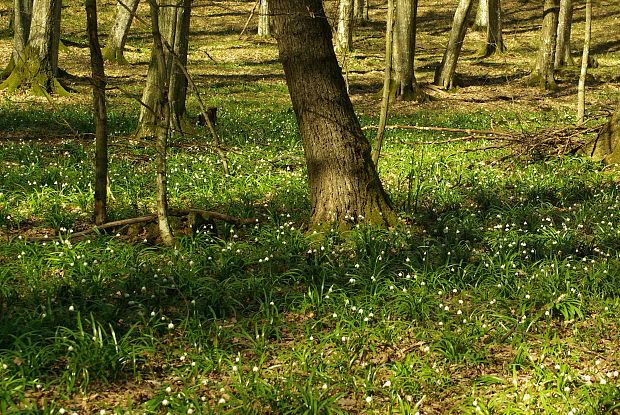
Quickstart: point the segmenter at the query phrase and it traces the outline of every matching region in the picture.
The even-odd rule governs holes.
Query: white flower
[[[169,328],[167,329],[172,329],[174,328],[174,324],[173,323],[169,323],[167,327]]]
[[[365,399],[366,402],[370,404],[372,401],[372,396],[367,396]]]
[[[69,306],[68,310],[72,312],[75,310],[74,306],[72,305],[70,306]]]
[[[167,406],[169,403],[170,402],[166,399],[163,399],[165,400],[161,400],[163,401],[161,402],[163,406]]]

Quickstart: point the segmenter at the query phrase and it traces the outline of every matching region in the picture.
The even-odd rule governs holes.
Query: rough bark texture
[[[139,0],[118,0],[117,10],[113,27],[110,32],[108,41],[102,53],[104,59],[121,64],[128,64],[128,62],[124,56],[124,50],[126,41],[133,19],[135,13],[139,4]]]
[[[335,49],[342,52],[351,50],[352,38],[353,5],[353,0],[340,0],[339,5],[339,13],[338,22],[335,39]]]
[[[353,0],[353,19],[356,24],[362,24],[366,23],[369,19],[368,8],[369,0]]]
[[[30,30],[33,0],[14,0],[13,17],[13,29],[14,33],[13,38],[13,49],[7,66],[0,75],[0,79],[4,79],[9,76],[22,56],[26,47]]]
[[[11,93],[21,86],[30,87],[34,94],[43,96],[51,93],[68,94],[56,78],[58,67],[58,52],[60,36],[60,24],[61,0],[34,0],[33,4],[31,26],[28,41],[23,51],[22,57],[16,64],[8,78],[0,85],[0,89],[7,88]]]
[[[558,21],[557,38],[555,56],[555,62],[554,64],[555,68],[568,65],[574,65],[574,61],[571,54],[571,30],[573,14],[573,4],[572,0],[561,0],[560,5]]]
[[[595,140],[594,140],[584,148],[584,153],[588,155],[597,161],[602,161],[608,164],[615,164],[620,165],[620,103],[614,113],[608,122],[603,128]]]
[[[269,5],[268,0],[260,0],[259,12],[258,17],[258,36],[263,37],[271,37],[271,30],[269,12]]]
[[[534,71],[531,76],[529,82],[530,85],[537,85],[544,89],[557,89],[557,85],[554,76],[554,56],[555,52],[557,28],[559,8],[559,0],[545,0],[543,10],[543,20],[540,38],[540,44]]]
[[[472,0],[460,0],[454,16],[453,24],[451,30],[449,40],[442,61],[435,74],[434,84],[449,90],[454,87],[454,76],[458,60],[467,28],[467,24],[472,7]]]
[[[174,56],[170,53],[168,46],[172,48],[181,63],[186,66],[187,60],[191,0],[162,0],[160,7],[159,25],[164,49],[164,66],[157,65],[156,56],[152,55],[147,77],[146,86],[141,100],[146,106],[141,108],[138,131],[136,135],[141,136],[154,136],[154,127],[157,116],[153,110],[158,94],[161,79],[169,79],[170,112],[171,126],[178,131],[182,131],[187,128],[185,118],[186,114],[185,105],[187,89],[187,80],[182,71],[175,62]],[[158,73],[163,68],[166,72]]]
[[[488,0],[479,0],[476,14],[473,26],[471,27],[475,30],[480,31],[486,31],[488,24],[488,17],[489,13],[488,4]]]
[[[106,81],[103,58],[98,37],[97,11],[96,0],[85,0],[85,4],[87,16],[87,30],[89,42],[93,92],[93,105],[96,129],[95,175],[94,215],[96,224],[99,225],[105,223],[107,219],[107,187],[108,165],[107,142],[108,128],[105,93]]]
[[[501,0],[487,0],[488,17],[487,34],[486,44],[483,53],[482,52],[483,57],[487,57],[499,52],[505,52],[505,47],[503,41],[501,19]]]
[[[416,21],[418,0],[395,0],[395,14],[392,56],[392,69],[390,91],[390,99],[391,101],[397,98],[404,100],[412,100],[421,99],[425,96],[419,89],[415,78],[414,69],[414,64],[416,37]]]
[[[363,222],[381,226],[391,226],[397,222],[397,218],[384,191],[370,156],[370,146],[362,131],[353,109],[335,53],[331,39],[331,31],[320,0],[272,0],[274,33],[278,43],[279,53],[303,142],[308,168],[308,177],[312,207],[310,225],[314,228],[333,225],[344,228]]]

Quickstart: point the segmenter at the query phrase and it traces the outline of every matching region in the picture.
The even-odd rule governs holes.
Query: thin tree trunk
[[[155,56],[152,56],[147,76],[146,86],[143,93],[142,101],[145,105],[141,109],[136,136],[154,136],[154,127],[157,116],[152,109],[159,95],[160,79],[165,78],[169,80],[168,84],[171,90],[170,113],[171,126],[176,130],[182,132],[188,128],[185,120],[186,112],[185,104],[187,89],[187,80],[185,76],[175,63],[167,48],[164,48],[164,67],[159,66],[155,61]],[[163,0],[160,7],[159,31],[162,41],[171,47],[183,65],[187,64],[187,57],[191,4],[191,0]],[[165,69],[163,73],[157,73],[161,68]]]
[[[258,19],[258,36],[263,37],[271,37],[271,30],[269,12],[269,4],[268,0],[260,0],[259,12]]]
[[[356,24],[361,25],[365,24],[368,20],[368,0],[353,0],[353,19]]]
[[[23,55],[28,39],[31,24],[33,0],[14,0],[13,17],[13,49],[7,66],[0,75],[0,79],[6,79],[11,73]]]
[[[480,31],[486,31],[488,24],[489,17],[489,13],[488,0],[479,0],[476,14],[473,26],[472,25],[473,30]]]
[[[96,129],[95,175],[94,216],[96,225],[101,225],[107,221],[107,189],[108,161],[107,142],[108,128],[105,91],[106,81],[103,59],[98,36],[98,32],[97,9],[96,0],[85,0],[85,5],[87,16],[87,30],[89,41],[93,90],[93,105]]]
[[[157,80],[155,88],[157,95],[154,108],[155,115],[156,147],[157,158],[156,163],[156,196],[158,225],[162,242],[167,246],[174,246],[174,241],[168,220],[167,173],[167,142],[169,133],[170,121],[169,81],[167,75],[166,61],[162,37],[160,31],[159,17],[162,10],[162,4],[156,4],[156,0],[149,0],[151,13],[153,45],[151,65],[156,67]]]
[[[127,64],[129,63],[124,56],[125,43],[136,11],[140,0],[117,0],[118,2],[116,15],[114,24],[110,32],[109,39],[102,52],[104,59],[121,64]]]
[[[554,76],[554,55],[555,51],[559,6],[559,0],[545,0],[543,10],[543,20],[540,38],[540,44],[535,68],[528,82],[531,85],[537,85],[544,89],[557,89],[557,85]]]
[[[397,221],[397,217],[383,188],[371,159],[370,146],[355,115],[335,53],[331,39],[331,30],[325,15],[321,0],[272,0],[274,33],[278,43],[279,53],[304,146],[308,170],[308,179],[312,209],[310,221],[311,228],[347,228],[361,222],[382,226],[393,226]]]
[[[585,105],[585,86],[589,56],[589,52],[591,40],[592,12],[592,0],[586,0],[585,32],[584,37],[584,42],[580,74],[578,88],[578,100],[577,123],[582,124],[584,123]]]
[[[414,65],[416,34],[416,21],[418,0],[396,0],[395,3],[392,60],[392,69],[390,89],[390,102],[398,98],[405,100],[422,100],[427,97],[418,87],[414,72]]]
[[[339,12],[338,23],[336,31],[335,42],[336,43],[335,47],[336,51],[343,52],[351,50],[352,38],[353,5],[353,0],[340,0],[339,5]]]
[[[560,4],[556,46],[555,55],[555,61],[554,66],[557,68],[567,65],[574,65],[574,61],[571,54],[571,30],[573,15],[573,4],[572,0],[561,0]]]
[[[434,84],[446,89],[450,89],[454,87],[454,77],[458,60],[463,43],[467,28],[467,25],[472,8],[472,0],[460,0],[455,13],[452,27],[448,43],[442,61],[435,74]]]
[[[60,37],[60,26],[61,0],[34,0],[32,8],[32,17],[28,42],[23,50],[22,57],[17,63],[8,78],[0,85],[0,89],[7,88],[10,93],[23,86],[29,87],[35,95],[48,96],[50,92],[65,95],[69,94],[56,78],[58,70],[58,53]]]
[[[393,0],[388,0],[388,8],[386,22],[386,36],[385,59],[384,80],[379,125],[372,152],[372,161],[376,168],[378,165],[378,161],[383,142],[389,104],[390,81],[391,79],[390,75],[392,70],[393,27],[394,25],[394,7]]]
[[[488,57],[498,52],[505,52],[505,47],[503,41],[501,19],[501,0],[487,0],[488,17],[487,34],[486,46],[483,52],[483,57]]]

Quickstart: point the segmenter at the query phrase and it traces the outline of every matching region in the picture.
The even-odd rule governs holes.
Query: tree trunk
[[[365,24],[369,20],[368,9],[368,0],[353,0],[353,19],[356,24],[361,25]]]
[[[535,68],[528,82],[531,85],[537,85],[544,89],[557,89],[557,85],[554,76],[554,55],[555,51],[559,6],[559,0],[545,0],[543,10],[543,20],[540,38],[540,44]]]
[[[343,52],[351,50],[352,38],[353,5],[353,0],[340,0],[339,5],[339,12],[338,23],[336,31],[335,42],[336,43],[335,47],[336,51]]]
[[[483,57],[488,57],[497,52],[505,52],[505,47],[503,41],[501,19],[501,0],[487,0],[488,18],[486,45],[482,54]]]
[[[124,56],[124,50],[126,41],[133,19],[135,13],[139,4],[139,0],[118,0],[116,16],[115,21],[110,33],[108,41],[102,53],[105,60],[107,60],[121,64],[129,64],[129,63]]]
[[[258,36],[263,37],[271,37],[271,30],[269,12],[269,5],[268,0],[260,0],[258,23]]]
[[[271,0],[275,36],[278,42],[279,53],[304,146],[308,169],[308,178],[312,208],[310,222],[312,228],[328,227],[334,223],[340,230],[361,222],[382,226],[393,226],[397,221],[397,217],[383,188],[371,159],[369,143],[365,137],[348,96],[341,70],[338,64],[331,39],[331,31],[320,0]]]
[[[52,93],[67,95],[68,93],[56,78],[58,69],[58,53],[60,37],[60,26],[61,0],[33,0],[31,28],[26,46],[23,51],[22,58],[17,63],[8,78],[0,85],[0,89],[6,88],[10,93],[23,86],[29,86],[35,95],[46,96]]]
[[[486,31],[488,24],[489,11],[488,4],[488,0],[479,0],[478,5],[477,11],[475,19],[473,26],[472,25],[473,30],[480,31]]]
[[[151,67],[155,66],[154,75],[154,97],[153,105],[157,160],[156,161],[156,194],[158,226],[162,242],[168,246],[172,246],[174,241],[168,220],[167,175],[167,143],[170,126],[171,103],[169,99],[171,90],[168,66],[166,60],[166,54],[161,33],[160,15],[165,15],[170,12],[176,15],[177,7],[161,7],[165,5],[170,6],[168,2],[161,1],[159,5],[154,0],[150,0],[150,7],[151,11],[153,46],[152,50]],[[164,19],[170,19],[167,15]]]
[[[107,188],[108,166],[107,142],[108,128],[105,93],[106,81],[103,58],[98,37],[98,29],[96,0],[85,0],[85,4],[87,16],[87,30],[89,42],[93,92],[93,105],[96,129],[95,174],[94,212],[95,224],[100,225],[107,221]]]
[[[152,55],[147,77],[146,85],[142,98],[142,103],[146,105],[141,107],[137,136],[154,136],[155,121],[159,116],[153,109],[158,97],[161,79],[169,79],[170,97],[170,114],[171,126],[176,130],[181,132],[187,129],[186,112],[185,104],[187,89],[187,80],[181,69],[175,64],[175,60],[168,48],[169,46],[182,64],[186,65],[187,61],[191,0],[162,0],[160,6],[159,28],[164,46],[164,66],[157,65],[156,56]],[[164,73],[159,72],[163,67]]]
[[[441,64],[436,71],[434,81],[435,85],[442,87],[446,89],[450,89],[454,87],[454,76],[458,60],[466,32],[470,13],[472,8],[472,0],[460,0],[454,16],[453,24],[451,30],[449,40]]]
[[[584,42],[578,89],[578,104],[577,123],[580,125],[584,123],[585,105],[585,86],[589,56],[589,52],[591,40],[592,5],[592,0],[586,0],[586,14],[585,19]]]
[[[561,0],[560,4],[556,46],[555,55],[555,61],[554,66],[557,68],[567,65],[574,65],[574,61],[571,54],[571,30],[573,14],[573,4],[572,0]]]
[[[405,100],[417,100],[424,99],[425,95],[419,90],[414,72],[414,64],[416,37],[416,21],[418,0],[395,0],[395,14],[392,56],[392,69],[390,91],[390,102],[398,98]]]
[[[620,104],[618,104],[615,111],[610,119],[593,141],[584,147],[583,153],[591,157],[596,161],[602,161],[607,164],[616,164],[620,165]]]
[[[31,24],[33,0],[14,0],[13,19],[13,28],[14,32],[13,41],[13,49],[7,66],[0,75],[0,79],[5,79],[10,75],[18,61],[23,55],[28,39]]]

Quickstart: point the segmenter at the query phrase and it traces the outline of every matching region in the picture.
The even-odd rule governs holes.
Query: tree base
[[[62,96],[70,96],[70,93],[52,73],[44,68],[44,62],[34,54],[32,50],[28,46],[24,52],[23,58],[13,65],[14,67],[10,74],[0,85],[0,89],[6,89],[10,94],[21,88],[25,88],[30,89],[35,96],[42,96],[51,98],[50,94],[56,94]]]
[[[496,44],[487,44],[481,48],[478,52],[480,59],[488,58],[494,55],[499,55],[505,53],[507,49],[503,42],[500,42]]]
[[[109,46],[105,46],[102,50],[102,56],[104,60],[115,63],[121,65],[130,65],[129,61],[125,58],[123,50],[113,47]]]
[[[527,81],[527,86],[538,87],[544,90],[553,91],[557,91],[559,88],[553,76],[549,77],[543,75],[536,72],[533,72],[529,77]]]

